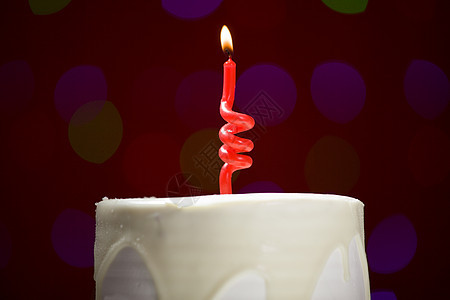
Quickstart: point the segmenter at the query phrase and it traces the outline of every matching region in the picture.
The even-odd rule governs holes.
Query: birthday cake
[[[95,266],[96,300],[142,299],[173,300],[259,300],[300,299],[325,300],[329,299],[364,300],[370,299],[368,271],[364,247],[363,203],[356,199],[344,196],[311,194],[270,194],[214,195],[189,198],[161,198],[105,199],[97,204],[96,219]],[[178,204],[186,201],[191,204],[182,208]]]

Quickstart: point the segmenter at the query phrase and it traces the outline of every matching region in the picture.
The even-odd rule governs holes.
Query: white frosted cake
[[[312,194],[288,194],[269,193],[265,194],[219,195],[203,196],[190,199],[184,198],[161,198],[105,199],[97,204],[96,219],[95,266],[96,300],[142,299],[175,300],[311,300],[366,300],[370,299],[368,271],[364,247],[363,203],[353,198],[343,196]],[[182,208],[175,204],[187,200],[195,204]]]

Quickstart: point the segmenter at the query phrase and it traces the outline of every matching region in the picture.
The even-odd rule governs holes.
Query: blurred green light
[[[57,12],[61,10],[68,5],[71,1],[72,0],[29,0],[29,3],[31,11],[36,15],[49,15]]]
[[[337,12],[347,14],[356,14],[361,13],[365,11],[367,6],[368,0],[323,0],[321,1],[331,9]]]
[[[123,126],[120,114],[112,103],[108,101],[94,101],[87,103],[75,112],[70,122],[68,131],[70,143],[73,149],[80,157],[89,162],[100,164],[109,159],[115,152],[121,143],[123,131]]]

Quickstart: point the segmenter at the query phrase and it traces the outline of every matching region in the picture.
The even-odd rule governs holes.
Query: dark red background
[[[338,136],[350,142],[360,158],[360,173],[357,183],[347,194],[364,201],[366,238],[381,220],[395,213],[402,213],[408,217],[417,232],[418,244],[415,256],[405,268],[392,274],[370,273],[371,289],[392,289],[399,299],[442,299],[450,295],[447,289],[449,261],[448,243],[450,196],[448,171],[441,182],[425,187],[415,180],[408,165],[408,148],[417,132],[428,127],[438,128],[448,136],[450,129],[449,108],[433,121],[422,118],[407,104],[403,91],[403,77],[410,62],[415,59],[425,59],[437,65],[448,75],[450,68],[448,39],[450,35],[449,7],[447,1],[370,1],[365,12],[353,15],[342,14],[332,10],[320,1],[241,1],[225,0],[211,15],[195,20],[181,20],[167,13],[158,1],[73,0],[67,7],[51,15],[33,15],[27,1],[10,1],[1,5],[1,46],[0,65],[15,60],[27,60],[34,74],[34,93],[27,105],[14,113],[1,107],[1,201],[0,220],[10,233],[12,249],[9,263],[1,270],[0,299],[90,299],[94,292],[93,267],[79,268],[68,265],[54,251],[50,235],[55,218],[66,208],[74,208],[95,217],[95,203],[105,196],[116,197],[167,196],[166,185],[171,176],[180,171],[179,154],[184,142],[194,132],[179,119],[175,109],[175,91],[181,79],[193,72],[205,69],[221,72],[225,58],[219,46],[219,32],[223,24],[229,24],[236,49],[237,76],[256,63],[269,62],[282,66],[294,79],[297,89],[297,103],[291,116],[282,124],[272,127],[258,140],[252,153],[255,163],[249,170],[242,171],[234,184],[235,191],[254,181],[266,180],[275,182],[287,192],[319,192],[310,189],[305,178],[305,162],[309,149],[324,135]],[[59,79],[67,70],[79,65],[94,65],[103,69],[108,85],[108,98],[120,112],[123,123],[123,138],[117,152],[103,164],[90,163],[78,156],[69,143],[67,122],[60,117],[54,106],[54,90]],[[367,93],[364,108],[354,120],[345,124],[337,124],[325,118],[314,105],[310,92],[311,75],[318,64],[331,60],[345,61],[357,68],[365,82]],[[172,144],[143,145],[159,155],[144,191],[125,178],[124,165],[127,150],[133,141],[148,133],[162,133],[172,137]],[[134,83],[139,74],[152,67],[170,67],[180,74],[179,81],[163,85],[150,82],[149,103],[136,110],[130,106]],[[152,160],[148,157],[141,162],[147,166]],[[11,157],[23,157],[25,164]]]

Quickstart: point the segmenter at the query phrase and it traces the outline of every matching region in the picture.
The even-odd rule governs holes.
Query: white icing
[[[347,254],[346,249],[337,249],[332,252],[319,278],[311,300],[355,299],[366,300],[366,295],[364,277],[363,266],[357,244],[360,240],[358,236],[355,236],[350,243]]]
[[[114,260],[111,264],[103,280],[101,295],[103,300],[157,300],[157,296],[152,277],[149,272],[142,257],[132,247],[125,247],[116,255]]]
[[[231,278],[217,294],[214,300],[266,300],[266,285],[264,279],[259,275],[253,272],[245,272],[245,273],[237,275]]]
[[[128,247],[135,249],[142,259],[142,264],[153,276],[154,289],[158,300],[188,299],[197,300],[219,300],[238,299],[240,293],[251,293],[241,299],[311,299],[323,279],[331,276],[342,283],[342,274],[346,274],[343,286],[353,294],[347,300],[369,299],[368,273],[364,250],[363,215],[363,204],[354,198],[331,195],[305,194],[246,194],[242,195],[214,195],[197,197],[194,206],[180,208],[174,205],[177,199],[161,199],[153,198],[105,200],[97,204],[97,231],[95,249],[95,279],[97,283],[97,299],[102,299],[109,287],[103,287],[108,277],[105,277],[121,249]],[[350,255],[350,264],[340,259],[344,273],[328,266],[330,260],[335,261],[339,260],[334,253],[337,248],[344,254],[343,259]],[[353,270],[353,265],[360,266],[361,272]],[[352,238],[359,246],[353,249]],[[244,274],[251,277],[233,278]],[[341,278],[336,279],[336,272],[340,274]],[[344,299],[340,298],[316,298],[321,299]]]

